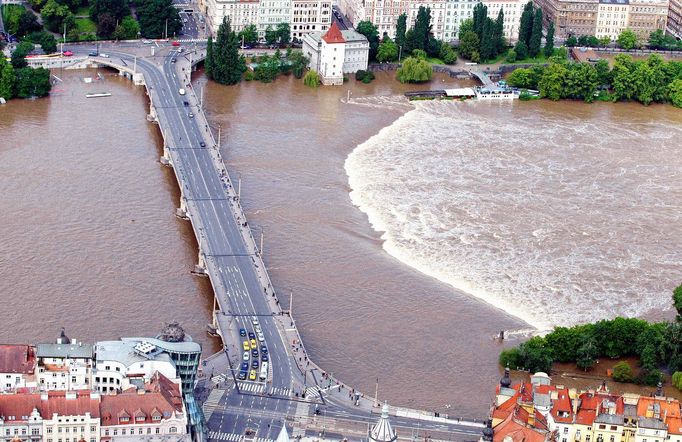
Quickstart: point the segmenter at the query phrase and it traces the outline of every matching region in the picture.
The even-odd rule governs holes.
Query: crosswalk
[[[318,387],[307,387],[305,392],[306,396],[306,398],[311,398],[318,397],[320,396],[320,392]]]
[[[225,393],[225,390],[213,389],[204,403],[202,408],[206,421],[209,421],[214,411],[218,406],[220,401]]]
[[[282,388],[278,387],[276,388],[272,388],[269,390],[269,394],[273,395],[282,396],[289,396],[293,393],[292,392],[290,388]]]
[[[238,387],[240,391],[245,391],[255,393],[261,393],[265,391],[265,385],[260,383],[246,382],[238,382]]]
[[[209,440],[214,440],[234,442],[239,442],[247,440],[244,435],[232,433],[226,433],[212,431],[208,433]],[[253,439],[249,438],[248,441],[261,442],[273,442],[273,439],[263,438],[255,438]]]

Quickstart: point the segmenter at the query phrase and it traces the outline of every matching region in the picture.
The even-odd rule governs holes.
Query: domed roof
[[[500,380],[500,385],[507,388],[511,386],[512,381],[511,380],[509,367],[505,367],[504,375],[503,376]]]
[[[186,337],[184,329],[180,326],[178,322],[171,322],[166,325],[159,336],[156,337],[159,339],[168,342],[184,342]]]
[[[70,344],[71,342],[70,338],[65,334],[65,329],[63,326],[61,329],[60,336],[57,338],[56,343],[59,344]]]
[[[392,428],[388,418],[389,418],[389,408],[386,403],[382,408],[382,413],[380,418],[376,425],[370,430],[369,437],[370,441],[379,442],[394,442],[397,438],[397,434]]]

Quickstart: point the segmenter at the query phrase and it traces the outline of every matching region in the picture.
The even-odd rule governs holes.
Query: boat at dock
[[[108,97],[112,95],[111,93],[107,92],[100,92],[98,93],[87,93],[86,96],[88,98],[104,97]]]

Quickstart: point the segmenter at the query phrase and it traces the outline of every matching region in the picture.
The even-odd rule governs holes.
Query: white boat
[[[107,92],[101,92],[99,93],[87,93],[86,96],[88,98],[102,97],[106,97],[111,96],[111,93]]]

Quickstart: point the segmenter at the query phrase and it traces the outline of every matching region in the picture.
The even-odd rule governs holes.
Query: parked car
[[[254,368],[258,368],[259,366],[259,362],[256,358],[256,360],[253,360],[251,365],[253,369]]]
[[[66,51],[62,52],[63,56],[68,56],[66,57],[73,56],[73,52],[68,50]]]
[[[257,349],[253,349],[252,351],[251,349],[251,354],[254,358],[258,358],[259,354]]]
[[[249,367],[249,366],[248,362],[242,362],[241,365],[240,370],[244,371],[248,371]]]
[[[247,371],[240,371],[237,377],[238,377],[239,380],[245,380],[247,376]]]
[[[268,355],[265,353],[264,352],[261,356],[261,360],[264,362],[267,362],[269,359]]]
[[[249,380],[256,380],[256,371],[252,369],[249,374]]]
[[[260,348],[261,353],[266,354],[268,353],[267,347],[265,345],[261,345]]]
[[[194,115],[191,111],[188,115],[189,118],[194,118]]]
[[[175,47],[176,47],[180,46],[180,42],[176,41],[174,41],[170,44]]]
[[[247,351],[250,349],[249,341],[243,341],[243,348],[246,352]]]
[[[244,361],[248,361],[250,358],[249,352],[247,351],[246,350],[243,354],[243,359]]]

